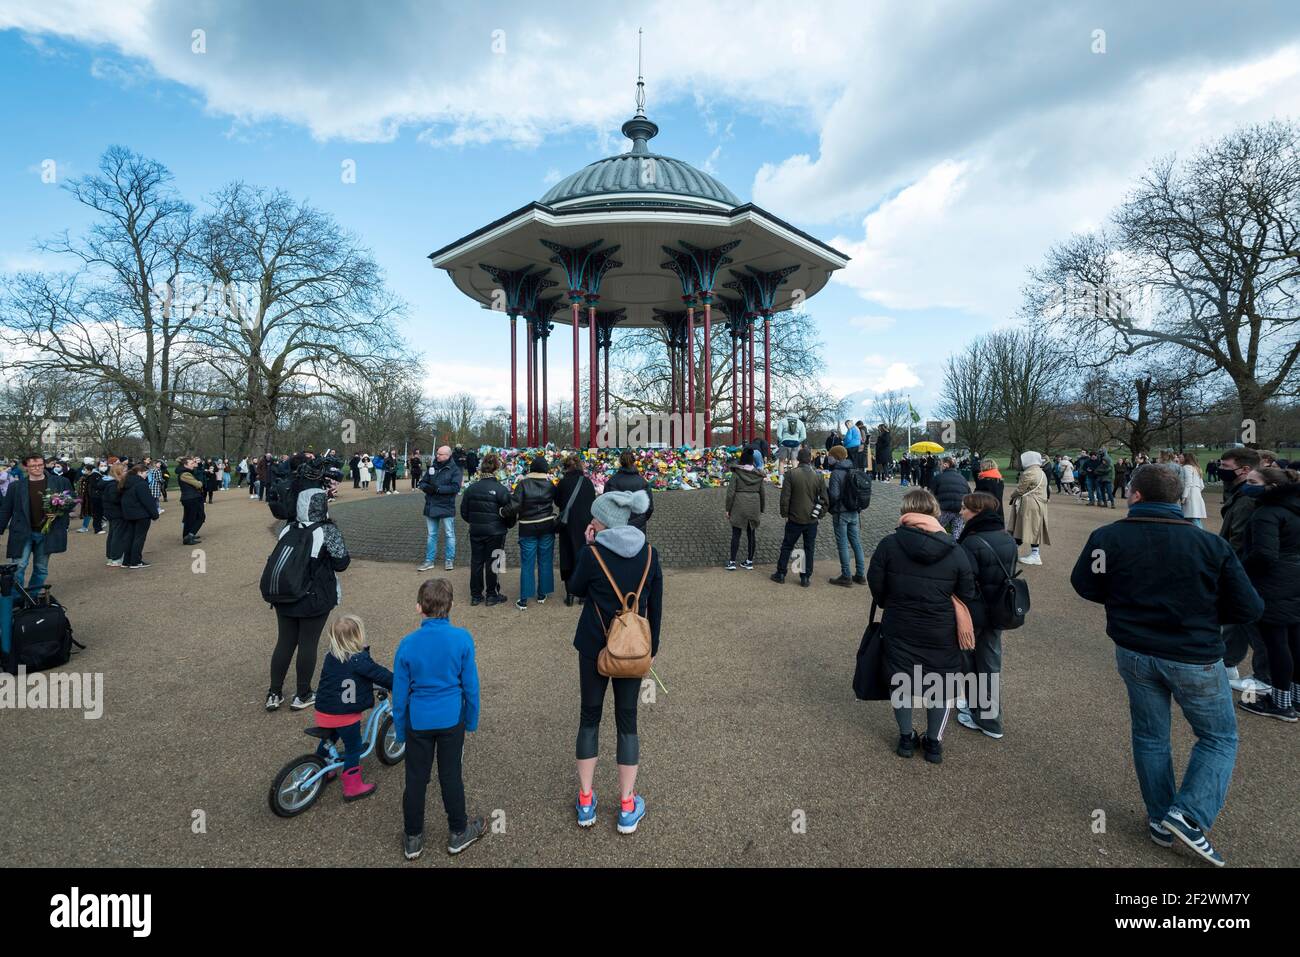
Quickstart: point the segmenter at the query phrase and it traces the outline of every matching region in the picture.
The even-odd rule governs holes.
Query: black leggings
[[[595,658],[588,658],[579,654],[579,665],[581,703],[579,728],[575,756],[580,760],[598,757],[598,736],[606,690],[611,679],[598,673]],[[616,761],[619,765],[634,766],[639,765],[639,738],[637,732],[637,701],[642,679],[635,678],[613,678],[617,735]]]
[[[746,535],[747,553],[747,560],[752,562],[755,554],[756,544],[755,529],[751,526],[746,526],[744,530]],[[740,527],[732,526],[731,532],[730,559],[734,562],[737,556],[741,531]]]
[[[1268,652],[1269,670],[1273,686],[1282,691],[1287,691],[1300,682],[1300,623],[1260,622],[1256,625]]]
[[[282,694],[283,684],[291,661],[297,651],[296,670],[297,696],[305,699],[312,691],[311,685],[315,670],[319,640],[329,615],[327,614],[309,618],[292,618],[277,612],[278,637],[271,661],[270,693]]]

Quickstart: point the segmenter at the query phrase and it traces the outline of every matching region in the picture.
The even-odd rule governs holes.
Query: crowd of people
[[[941,765],[948,719],[996,741],[1006,733],[1000,685],[1003,631],[1024,623],[1012,612],[1021,565],[1041,565],[1051,487],[1090,506],[1113,508],[1116,489],[1129,505],[1122,519],[1094,530],[1073,568],[1070,582],[1081,597],[1102,604],[1130,702],[1134,760],[1153,841],[1167,847],[1177,839],[1211,863],[1223,863],[1207,834],[1225,802],[1238,745],[1234,706],[1249,714],[1295,723],[1300,681],[1300,475],[1272,453],[1234,447],[1210,464],[1224,489],[1220,535],[1205,532],[1204,481],[1194,452],[1114,462],[1105,448],[1073,457],[1024,452],[1011,493],[995,460],[944,455],[908,469],[898,525],[867,557],[859,533],[861,512],[870,507],[873,481],[888,481],[894,470],[888,445],[869,448],[862,423],[851,423],[817,456],[789,421],[783,439],[669,459],[663,451],[621,450],[611,462],[605,453],[471,452],[442,445],[430,456],[356,453],[345,470],[335,452],[248,456],[230,470],[224,460],[184,456],[175,463],[184,544],[200,544],[205,504],[231,480],[288,507],[262,587],[278,621],[265,709],[280,709],[290,667],[296,674],[290,710],[315,709],[319,725],[346,745],[342,795],[352,801],[374,792],[361,775],[355,737],[375,684],[391,689],[397,734],[408,747],[404,834],[408,860],[423,852],[424,795],[436,763],[449,831],[448,850],[456,854],[486,833],[483,818],[468,815],[460,770],[460,748],[478,723],[480,691],[472,634],[450,624],[453,590],[447,579],[424,580],[416,597],[422,624],[400,643],[391,672],[368,655],[363,621],[338,611],[350,556],[329,504],[349,472],[356,487],[391,495],[400,476],[423,494],[427,537],[422,572],[456,567],[456,515],[469,526],[470,605],[505,604],[499,563],[510,531],[516,530],[521,560],[517,609],[544,604],[555,592],[556,551],[565,606],[581,605],[573,642],[579,665],[575,816],[580,827],[595,822],[597,738],[604,700],[612,683],[617,731],[618,831],[634,832],[646,811],[636,785],[639,757],[636,705],[642,681],[599,666],[612,623],[630,611],[644,620],[651,664],[659,648],[664,582],[653,540],[653,490],[665,488],[663,467],[719,478],[731,537],[726,571],[754,569],[757,527],[772,503],[785,525],[771,581],[781,585],[792,572],[809,588],[820,521],[830,515],[840,563],[832,586],[866,586],[880,617],[882,667],[914,691],[889,697],[899,732],[895,753]],[[73,510],[80,506],[81,533],[106,535],[106,565],[148,569],[143,553],[149,526],[161,516],[172,471],[164,460],[51,460],[34,453],[0,473],[0,532],[28,593],[43,588],[51,555],[65,551]],[[1176,786],[1169,743],[1170,698],[1178,702],[1198,738],[1186,773]],[[297,590],[266,582],[296,548],[305,582]],[[920,686],[957,678],[958,694],[921,695]],[[316,677],[321,637],[330,647]]]

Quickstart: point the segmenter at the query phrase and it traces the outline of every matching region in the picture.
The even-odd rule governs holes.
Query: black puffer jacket
[[[995,512],[981,512],[965,525],[959,541],[971,562],[980,596],[979,600],[969,605],[974,627],[978,630],[992,627],[988,620],[987,604],[1000,601],[1005,580],[1016,571],[1018,560],[1018,548],[1013,537],[1007,532],[1002,518]]]
[[[956,513],[960,511],[963,497],[970,492],[970,488],[966,480],[956,468],[944,469],[933,477],[930,489],[938,499],[941,510],[945,512]]]
[[[102,497],[104,518],[110,522],[123,520],[121,501],[122,490],[115,479],[103,482]]]
[[[962,664],[957,637],[955,613],[951,599],[954,594],[969,607],[978,596],[971,564],[966,554],[947,534],[902,527],[882,540],[873,555],[866,578],[874,599],[884,609],[882,621],[890,670],[909,672],[917,663],[927,672],[957,672]]]
[[[479,478],[468,486],[462,496],[460,509],[461,517],[470,525],[470,537],[479,539],[504,536],[508,531],[501,515],[501,509],[509,505],[511,497],[508,489],[493,476]]]
[[[122,514],[126,520],[138,520],[147,519],[156,520],[159,516],[157,503],[150,491],[147,479],[139,473],[131,472],[126,478],[120,499]]]
[[[605,486],[605,491],[623,491],[627,492],[646,491],[650,499],[650,507],[643,513],[633,513],[628,524],[645,531],[654,509],[654,495],[650,492],[648,484],[635,467],[620,467],[617,472],[609,477]]]
[[[1269,487],[1257,500],[1244,531],[1243,563],[1254,587],[1264,602],[1265,609],[1260,621],[1271,623],[1293,623],[1300,619],[1300,483]]]
[[[518,517],[518,528],[520,536],[539,536],[554,533],[555,499],[555,488],[548,474],[529,472],[517,483],[512,496]]]

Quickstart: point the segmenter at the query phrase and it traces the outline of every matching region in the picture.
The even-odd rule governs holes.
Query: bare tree
[[[1300,130],[1292,123],[1275,122],[1240,130],[1210,144],[1183,164],[1167,158],[1156,163],[1113,216],[1113,233],[1075,237],[1050,251],[1044,266],[1033,273],[1026,299],[1029,313],[1049,317],[1073,337],[1094,365],[1156,347],[1177,347],[1197,366],[1220,370],[1233,382],[1243,418],[1244,439],[1263,435],[1269,400],[1296,394],[1300,338]]]
[[[987,340],[977,339],[968,345],[963,352],[951,356],[946,360],[943,384],[937,409],[939,414],[952,422],[958,439],[973,451],[985,452],[992,448],[996,439],[1002,431],[999,397]]]
[[[872,408],[872,423],[867,423],[874,426],[882,423],[886,424],[892,434],[898,434],[905,428],[910,412],[909,402],[903,393],[895,391],[887,391],[876,396],[873,401]]]
[[[1021,453],[1033,449],[1040,443],[1044,449],[1051,448],[1062,429],[1063,384],[1058,370],[1064,363],[1061,351],[1044,329],[1032,326],[990,333],[984,340],[983,345],[992,376],[998,409],[1012,452],[1012,461],[1017,462]]]

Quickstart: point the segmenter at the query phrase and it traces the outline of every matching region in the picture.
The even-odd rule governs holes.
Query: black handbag
[[[869,701],[889,700],[891,689],[884,651],[884,639],[881,622],[875,620],[877,605],[874,599],[871,604],[869,619],[857,652],[853,686],[854,694],[858,700]]]

